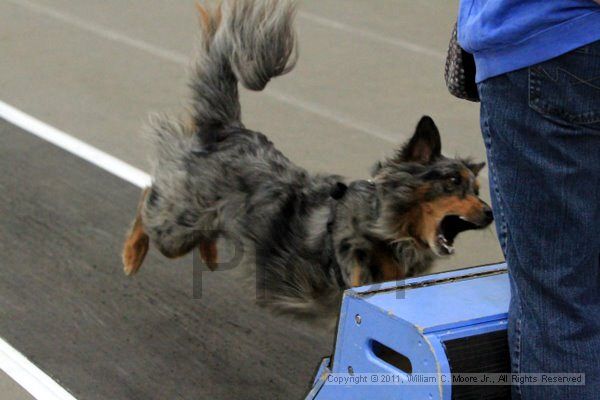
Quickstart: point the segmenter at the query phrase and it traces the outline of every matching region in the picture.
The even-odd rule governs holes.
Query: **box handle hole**
[[[375,340],[371,340],[371,348],[374,355],[386,363],[408,374],[411,374],[413,370],[412,364],[408,357],[403,355],[381,343]]]

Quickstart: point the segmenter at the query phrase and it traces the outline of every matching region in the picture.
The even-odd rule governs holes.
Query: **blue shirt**
[[[465,50],[474,55],[476,66],[476,81],[480,82],[488,78],[545,61],[600,39],[600,5],[593,0],[461,0],[458,19],[458,41]]]

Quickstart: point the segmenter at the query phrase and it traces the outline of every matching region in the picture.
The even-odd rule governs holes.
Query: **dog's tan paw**
[[[149,237],[141,230],[134,230],[125,242],[122,255],[122,258],[125,275],[133,275],[139,270],[148,251],[149,247]]]
[[[125,274],[130,275],[135,274],[140,268],[149,249],[149,237],[145,232],[143,226],[141,212],[144,201],[150,190],[150,188],[145,188],[142,192],[138,205],[136,215],[124,244],[122,254],[122,260]]]
[[[125,274],[130,275],[135,274],[140,268],[149,249],[149,237],[144,230],[140,214],[138,208],[138,213],[125,242],[123,247],[122,258]],[[145,197],[146,192],[145,190],[144,195]]]

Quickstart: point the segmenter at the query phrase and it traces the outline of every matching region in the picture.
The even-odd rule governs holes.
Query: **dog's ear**
[[[485,162],[482,162],[478,163],[468,163],[467,166],[473,173],[476,177],[480,172],[486,165],[486,163]]]
[[[412,137],[402,148],[399,155],[402,161],[409,162],[416,162],[424,164],[428,164],[434,161],[441,156],[441,141],[438,129],[433,120],[428,116],[423,116],[419,122]]]

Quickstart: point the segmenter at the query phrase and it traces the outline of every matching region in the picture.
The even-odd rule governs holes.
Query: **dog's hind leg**
[[[188,253],[195,247],[199,246],[201,256],[208,267],[212,270],[216,269],[218,263],[216,239],[203,238],[198,232],[189,231],[187,227],[183,228],[169,219],[157,225],[144,226],[142,215],[147,198],[150,195],[150,203],[156,203],[151,199],[156,195],[156,191],[147,187],[143,192],[138,206],[136,215],[128,234],[123,247],[122,257],[125,275],[133,275],[138,271],[142,264],[150,246],[150,236],[160,252],[165,256],[172,259],[180,257]],[[153,205],[145,210],[146,217],[164,211],[160,208],[156,209]]]
[[[200,255],[202,259],[206,265],[211,271],[215,271],[218,266],[218,256],[217,243],[216,238],[212,240],[202,240],[199,246]]]
[[[142,195],[138,205],[136,215],[126,239],[123,247],[122,258],[125,275],[133,275],[141,266],[149,248],[149,237],[144,230],[141,214],[141,210],[144,202],[150,188],[146,188],[142,193]]]

